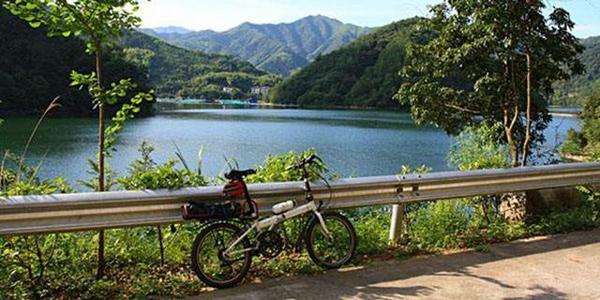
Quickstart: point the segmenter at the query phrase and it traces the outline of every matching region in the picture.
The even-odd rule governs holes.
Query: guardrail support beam
[[[415,174],[342,179],[326,184],[314,183],[313,192],[316,200],[323,201],[326,209],[343,209],[372,206],[393,205],[390,236],[391,241],[398,241],[404,232],[404,204],[429,201],[508,193],[592,184],[600,184],[600,163],[584,163],[541,166],[499,170],[481,170],[465,172],[442,172],[419,175]],[[0,198],[0,235],[24,235],[96,230],[127,227],[164,225],[184,222],[181,213],[181,206],[190,201],[216,203],[223,202],[222,186],[210,186],[177,190],[120,191],[99,193],[36,195]],[[283,201],[296,200],[298,204],[303,201],[305,196],[304,184],[300,182],[249,184],[249,191],[258,204],[261,213],[270,215],[272,206]]]
[[[391,244],[397,244],[401,239],[404,232],[404,227],[405,221],[404,223],[405,215],[404,213],[405,209],[405,204],[397,204],[392,206],[391,219],[390,229],[389,234],[389,239]]]

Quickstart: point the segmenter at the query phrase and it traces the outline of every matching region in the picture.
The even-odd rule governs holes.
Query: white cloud
[[[598,33],[598,25],[586,24],[576,24],[573,30],[573,34],[578,37],[582,37],[583,38],[595,35],[599,34]]]

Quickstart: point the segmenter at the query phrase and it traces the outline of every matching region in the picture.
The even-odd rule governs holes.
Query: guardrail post
[[[391,244],[395,244],[399,242],[401,238],[404,231],[404,218],[405,204],[397,204],[392,206],[391,221],[390,227],[389,238]]]

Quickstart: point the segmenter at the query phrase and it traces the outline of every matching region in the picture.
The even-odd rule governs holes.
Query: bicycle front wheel
[[[250,250],[250,244],[247,238],[242,239],[239,243],[234,246],[229,255],[224,253],[242,234],[241,229],[233,224],[229,223],[215,223],[203,229],[197,236],[194,242],[192,253],[192,267],[199,279],[209,286],[217,288],[228,288],[236,285],[244,279],[251,266],[252,254]]]
[[[338,213],[332,212],[322,213],[325,226],[330,235],[326,234],[318,218],[314,217],[310,222],[307,228],[306,234],[306,241],[308,254],[315,263],[320,266],[327,269],[334,269],[339,268],[347,263],[354,257],[357,243],[356,232],[351,222],[344,216]]]

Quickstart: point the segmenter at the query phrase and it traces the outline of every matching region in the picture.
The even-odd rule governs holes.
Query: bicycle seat
[[[252,169],[247,169],[249,170],[232,170],[224,175],[226,179],[233,180],[237,180],[242,179],[245,177],[256,173],[256,170]]]

